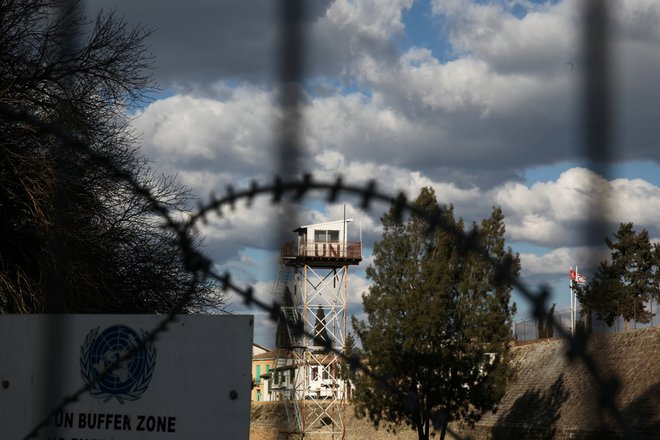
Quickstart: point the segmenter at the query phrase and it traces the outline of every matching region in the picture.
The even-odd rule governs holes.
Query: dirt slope
[[[612,385],[605,388],[596,387],[592,376],[581,360],[569,361],[566,355],[567,347],[563,341],[551,340],[514,348],[512,361],[517,373],[495,413],[486,414],[474,429],[469,430],[453,427],[478,439],[592,439],[623,438],[623,433],[609,411],[598,410],[614,401],[624,425],[628,427],[629,438],[660,440],[660,327],[621,334],[595,335],[590,338],[587,350],[595,359],[594,369],[601,378]],[[286,425],[286,416],[279,404],[253,404],[250,440],[273,440],[286,437],[278,434],[279,428]],[[415,433],[403,426],[396,436],[382,430],[376,431],[367,420],[356,420],[348,404],[345,413],[346,439],[416,439]],[[599,405],[599,396],[605,402],[604,406]]]

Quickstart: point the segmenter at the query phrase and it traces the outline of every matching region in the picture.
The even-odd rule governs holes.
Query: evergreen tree
[[[548,314],[545,319],[537,319],[537,327],[538,339],[545,339],[554,337],[553,317],[556,305],[557,304],[553,304],[549,310]]]
[[[362,355],[362,351],[356,344],[355,338],[353,334],[349,332],[346,337],[344,347],[343,354],[349,359],[359,359]],[[350,368],[350,367],[343,363],[341,377],[344,379],[349,379],[353,377],[353,373]]]
[[[340,377],[346,381],[347,398],[351,399],[352,397],[351,393],[356,381],[356,373],[347,362],[342,362],[340,366]],[[357,361],[362,357],[362,351],[356,344],[355,338],[352,333],[347,333],[343,352],[347,359]]]
[[[313,341],[313,345],[319,347],[326,347],[330,342],[326,326],[325,315],[324,309],[320,305],[317,309]]]
[[[405,423],[418,433],[419,439],[428,439],[431,432],[431,420],[440,420],[440,439],[444,438],[448,421],[462,420],[472,425],[483,411],[492,408],[502,396],[510,372],[507,361],[510,336],[511,312],[509,305],[512,279],[519,273],[519,261],[504,244],[503,214],[499,208],[494,208],[490,217],[482,221],[479,227],[475,224],[471,235],[478,243],[481,253],[466,252],[456,234],[439,227],[432,235],[423,216],[413,214],[407,219],[398,218],[394,207],[381,218],[384,231],[382,240],[374,245],[374,264],[367,268],[367,275],[372,281],[371,288],[362,296],[367,321],[352,320],[372,372],[387,383],[376,383],[371,375],[357,375],[355,403],[358,417],[368,416],[377,427],[382,422],[393,428]],[[463,221],[454,219],[453,207],[439,208],[433,189],[423,188],[413,205],[429,214],[438,213],[450,228],[463,229]],[[499,263],[498,267],[484,260],[484,256]]]
[[[554,316],[556,304],[553,303],[553,304],[549,310],[546,319],[546,327],[545,325],[546,338],[553,338],[554,336],[553,316]]]
[[[637,322],[644,323],[649,322],[652,317],[651,312],[645,308],[651,298],[657,300],[660,296],[660,244],[651,244],[649,238],[648,231],[644,229],[638,233],[633,228],[633,223],[621,223],[619,229],[613,236],[614,240],[606,237],[605,241],[611,252],[611,261],[602,261],[595,276],[586,286],[576,289],[576,294],[585,309],[594,311],[599,319],[604,320],[610,327],[618,316],[624,317],[627,329],[629,321],[633,319]]]
[[[545,339],[546,337],[545,321],[542,319],[536,318],[537,324],[537,339]]]
[[[291,337],[295,330],[296,325],[295,322],[290,330],[288,327],[291,323],[287,323],[286,317],[287,311],[290,316],[294,314],[293,309],[294,309],[294,305],[291,291],[286,284],[283,295],[282,312],[278,320],[276,332],[276,348],[292,348],[292,339]]]

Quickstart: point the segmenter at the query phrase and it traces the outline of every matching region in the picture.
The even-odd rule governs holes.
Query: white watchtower
[[[296,240],[283,246],[281,254],[281,272],[293,271],[293,290],[286,288],[288,297],[283,302],[281,320],[286,321],[288,336],[281,352],[286,354],[279,357],[274,373],[273,389],[284,402],[290,424],[289,433],[299,433],[305,438],[344,438],[344,418],[342,412],[342,403],[347,397],[346,381],[341,377],[341,359],[337,352],[344,353],[346,332],[347,276],[348,265],[358,265],[362,258],[361,239],[349,240],[348,226],[352,219],[341,220],[297,227],[293,232],[297,233]]]

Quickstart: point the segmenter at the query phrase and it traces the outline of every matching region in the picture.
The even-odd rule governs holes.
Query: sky
[[[310,2],[304,24],[305,92],[301,163],[318,180],[333,180],[340,174],[346,183],[361,184],[375,178],[380,191],[394,195],[400,190],[413,199],[423,185],[433,187],[441,204],[453,204],[456,214],[469,223],[487,217],[494,205],[503,208],[507,242],[521,256],[521,278],[529,287],[549,286],[558,309],[569,307],[568,268],[576,265],[588,279],[607,252],[587,233],[593,198],[605,197],[610,208],[601,218],[612,234],[621,222],[633,222],[637,231],[646,228],[654,241],[660,239],[660,177],[657,112],[660,107],[660,87],[656,86],[660,64],[660,3],[656,0],[610,1],[611,73],[613,116],[611,127],[613,153],[606,175],[596,173],[584,152],[582,89],[585,65],[581,48],[581,1],[357,0],[320,0]],[[154,29],[147,41],[154,58],[153,75],[160,89],[151,101],[133,109],[130,115],[141,152],[159,172],[177,176],[204,204],[214,194],[223,196],[228,185],[244,189],[252,179],[267,185],[277,173],[276,139],[278,38],[277,2],[270,0],[140,0],[88,0],[86,6],[89,14],[112,9],[128,23]],[[254,286],[259,297],[269,301],[278,262],[275,230],[280,208],[264,197],[248,209],[242,206],[211,218],[203,230],[205,249],[220,271],[230,271],[235,282]],[[321,194],[306,199],[298,218],[303,225],[342,218],[345,204],[348,217],[354,218],[354,233],[361,232],[366,255],[360,266],[349,269],[349,314],[361,316],[361,294],[370,287],[363,270],[370,264],[373,244],[381,235],[379,217],[389,207],[375,204],[366,213],[351,199],[328,205]],[[258,318],[254,341],[271,346],[274,323]],[[514,291],[520,319],[531,316],[526,302]],[[239,298],[231,298],[233,311],[246,312]]]

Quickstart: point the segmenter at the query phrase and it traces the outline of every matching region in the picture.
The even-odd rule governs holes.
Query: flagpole
[[[573,302],[574,306],[573,321],[573,327],[575,327],[577,319],[577,296],[574,290],[573,292]],[[576,265],[575,271],[576,275],[576,284],[579,284],[578,276],[579,276],[578,266]]]
[[[569,288],[570,310],[570,318],[571,322],[570,324],[571,330],[571,334],[574,335],[573,311],[573,295],[572,282],[572,278],[570,275],[572,272],[572,266],[570,266],[569,269]],[[577,273],[577,268],[576,271]]]

